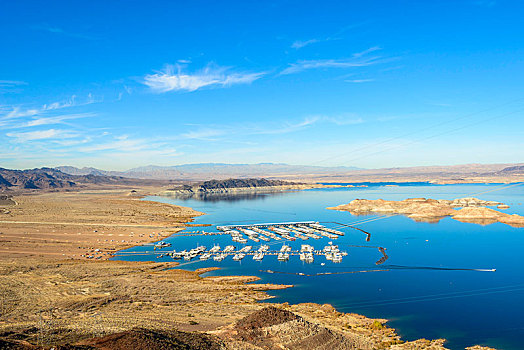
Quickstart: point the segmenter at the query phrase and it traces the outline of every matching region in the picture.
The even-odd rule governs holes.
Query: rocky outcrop
[[[348,211],[354,215],[363,215],[372,213],[391,214],[401,214],[411,218],[417,221],[436,222],[445,217],[450,216],[454,219],[464,222],[483,224],[487,224],[499,222],[516,227],[524,227],[524,216],[515,215],[510,215],[485,207],[490,206],[504,206],[504,204],[493,201],[487,201],[475,198],[463,198],[451,200],[440,200],[421,198],[411,198],[400,201],[389,201],[380,199],[376,200],[357,199],[347,204],[328,208],[326,209]]]
[[[238,194],[259,192],[257,193],[275,192],[291,190],[297,190],[316,187],[320,187],[323,185],[297,183],[278,180],[270,180],[262,178],[258,179],[240,179],[212,180],[199,183],[192,186],[184,185],[167,190],[165,194],[169,195],[194,196],[220,194]]]
[[[515,227],[524,227],[524,216],[522,216],[515,214],[512,215],[500,212],[489,208],[481,207],[467,207],[457,211],[452,217],[456,220],[463,222],[475,223],[484,224],[489,224],[497,222],[503,223]]]

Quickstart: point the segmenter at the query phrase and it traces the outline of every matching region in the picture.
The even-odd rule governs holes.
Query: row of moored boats
[[[338,247],[331,242],[328,245],[324,247],[322,251],[316,251],[313,246],[305,244],[301,245],[300,251],[296,252],[292,252],[292,248],[288,244],[283,244],[278,252],[269,252],[269,245],[261,245],[258,249],[254,250],[250,245],[245,246],[238,250],[232,245],[228,245],[222,251],[220,246],[216,245],[208,250],[205,246],[198,246],[190,250],[184,250],[178,252],[174,251],[170,253],[162,254],[162,256],[169,255],[174,259],[183,259],[188,261],[197,257],[203,261],[212,258],[216,261],[221,261],[231,254],[234,261],[240,261],[248,255],[252,255],[252,259],[256,261],[260,261],[268,254],[277,255],[277,260],[281,261],[285,261],[289,260],[290,256],[298,254],[301,261],[310,263],[314,261],[314,255],[324,255],[326,259],[335,262],[341,262],[343,257],[348,254],[345,252],[341,252]]]

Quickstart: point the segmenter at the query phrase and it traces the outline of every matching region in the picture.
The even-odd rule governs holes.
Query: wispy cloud
[[[308,127],[318,122],[319,118],[315,116],[311,117],[307,116],[303,120],[296,122],[286,122],[282,123],[279,127],[264,128],[264,129],[258,131],[254,131],[255,134],[282,134],[294,132]]]
[[[292,133],[307,129],[317,124],[325,123],[326,124],[335,124],[339,126],[360,124],[364,122],[362,118],[358,117],[353,114],[341,114],[336,116],[318,115],[307,116],[301,119],[275,122],[267,122],[244,124],[240,125],[236,124],[224,125],[208,126],[181,134],[175,139],[196,139],[206,141],[222,141],[226,139],[219,136],[226,136],[229,138],[234,135],[242,135],[242,137],[253,135],[272,135]]]
[[[170,157],[182,155],[170,144],[165,142],[159,142],[155,139],[131,137],[128,135],[122,135],[118,136],[112,136],[111,140],[104,142],[100,140],[93,144],[77,148],[77,152],[98,154],[107,157],[117,157],[121,159],[124,157],[131,158],[128,160],[137,159],[151,159],[151,157]]]
[[[147,86],[154,92],[159,93],[163,93],[171,91],[195,91],[204,87],[211,86],[227,87],[232,85],[241,84],[248,84],[262,77],[266,73],[262,72],[249,73],[245,72],[233,72],[230,68],[224,67],[215,67],[210,65],[194,73],[185,73],[182,66],[179,65],[175,66],[169,66],[162,72],[146,75],[143,82]]]
[[[126,137],[119,137],[109,142],[96,144],[80,148],[80,152],[89,152],[106,151],[110,150],[115,151],[126,151],[124,152],[138,151],[144,149],[146,145],[142,140],[138,139],[130,139]]]
[[[17,92],[21,91],[21,87],[25,85],[29,85],[27,83],[23,81],[11,80],[0,80],[0,93],[9,92]]]
[[[378,46],[374,46],[360,52],[355,53],[354,52],[353,57],[361,57],[373,52],[380,50],[382,49]]]
[[[15,138],[17,142],[25,142],[29,141],[49,139],[58,138],[71,138],[76,137],[79,135],[70,131],[53,129],[47,130],[42,130],[27,132],[7,133],[6,136],[13,138]]]
[[[313,38],[308,40],[296,40],[291,44],[291,48],[297,49],[297,50],[310,45],[318,43],[344,39],[342,36],[345,32],[360,26],[364,23],[358,23],[346,26],[329,36]]]
[[[291,48],[298,49],[302,48],[309,45],[323,41],[319,39],[309,39],[311,40],[306,40],[304,41],[298,40],[292,43]]]
[[[219,129],[205,128],[206,129],[201,129],[187,132],[182,134],[180,138],[191,139],[208,140],[213,139],[226,133],[226,131],[224,130]]]
[[[74,94],[68,99],[64,101],[49,103],[51,104],[45,104],[39,107],[33,108],[23,108],[19,106],[12,106],[9,111],[0,116],[0,125],[5,125],[7,122],[29,117],[34,117],[33,121],[29,121],[25,124],[37,123],[33,125],[25,125],[27,126],[42,125],[34,121],[41,118],[43,122],[46,118],[45,115],[63,109],[73,107],[77,107],[96,103],[101,101],[96,99],[89,93],[85,99],[81,102],[77,102],[77,98]],[[59,118],[60,116],[48,117],[50,122],[54,118]],[[74,119],[68,117],[63,115],[64,119]],[[37,116],[43,116],[40,118],[35,118]],[[18,127],[23,126],[20,123]],[[74,116],[80,116],[79,114]]]
[[[375,57],[364,59],[352,57],[351,58],[339,59],[306,60],[298,61],[297,63],[291,64],[279,73],[282,75],[292,74],[301,72],[306,70],[324,68],[340,68],[361,67],[370,66],[375,64],[380,63],[380,57]]]
[[[373,79],[351,79],[349,80],[344,80],[345,82],[354,83],[363,83],[376,81]]]
[[[47,24],[40,24],[42,25],[37,25],[33,27],[35,29],[44,31],[49,33],[66,36],[68,37],[75,38],[90,40],[93,40],[98,39],[90,35],[82,34],[83,33],[72,32],[56,26],[52,26]]]
[[[20,125],[20,127],[29,127],[45,125],[61,124],[65,121],[96,116],[96,114],[92,113],[83,113],[79,114],[74,114],[62,115],[50,117],[45,117],[35,118],[25,123]]]

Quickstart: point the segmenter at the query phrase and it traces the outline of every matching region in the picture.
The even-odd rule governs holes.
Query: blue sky
[[[524,3],[520,1],[488,0],[422,1],[93,1],[4,1],[0,3],[0,167],[17,168],[66,165],[87,166],[119,170],[150,164],[163,165],[208,162],[242,163],[279,162],[294,164],[356,166],[366,168],[445,164],[524,162],[524,25]]]

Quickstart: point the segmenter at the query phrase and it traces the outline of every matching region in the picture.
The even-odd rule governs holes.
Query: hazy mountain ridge
[[[520,174],[524,174],[524,165],[519,165],[521,166],[517,166],[507,167],[501,170],[502,173],[509,173]]]
[[[241,177],[245,178],[267,176],[277,176],[280,174],[294,174],[298,175],[307,174],[321,174],[344,173],[351,171],[359,170],[359,168],[353,167],[331,167],[309,166],[270,163],[248,164],[205,163],[204,163],[169,166],[158,166],[152,165],[134,168],[123,171],[107,171],[89,167],[79,168],[68,166],[62,166],[55,168],[66,173],[77,175],[86,175],[90,174],[127,177],[132,178],[169,180],[174,179],[197,180],[208,180],[214,178],[226,179],[233,177]]]
[[[365,181],[381,179],[393,181],[397,180],[402,181],[407,177],[413,177],[420,181],[430,181],[444,177],[449,179],[473,176],[495,176],[516,175],[524,173],[524,163],[484,164],[469,164],[446,166],[428,166],[406,167],[374,169],[361,169],[353,167],[333,167],[307,166],[269,163],[249,164],[200,163],[171,166],[156,166],[152,165],[130,169],[125,171],[107,171],[89,167],[79,168],[67,166],[55,168],[69,174],[78,175],[95,175],[118,176],[126,178],[165,180],[181,180],[202,181],[214,179],[221,180],[233,178],[262,178],[300,180],[308,179],[312,181],[331,182],[337,182],[338,178],[351,182]]]
[[[131,179],[115,176],[95,175],[91,174],[85,175],[72,175],[53,168],[47,168],[39,168],[23,170],[17,170],[0,168],[0,190],[15,189],[25,189],[30,190],[35,189],[64,189],[75,188],[84,184],[121,184],[136,181]]]

